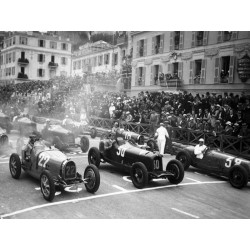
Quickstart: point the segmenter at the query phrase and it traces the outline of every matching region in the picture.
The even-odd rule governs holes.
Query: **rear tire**
[[[100,174],[98,169],[95,165],[91,164],[87,166],[84,172],[84,179],[88,179],[87,182],[88,183],[85,183],[86,190],[91,193],[95,193],[99,188],[100,184]]]
[[[100,151],[97,149],[99,148],[94,147],[90,148],[90,149],[88,153],[88,160],[89,164],[95,165],[98,168],[100,165],[101,160]]]
[[[229,173],[229,181],[232,186],[236,188],[240,189],[246,186],[248,182],[248,175],[247,171],[243,166],[239,165],[234,165],[236,166],[233,166]]]
[[[88,137],[84,136],[82,136],[80,140],[80,146],[83,153],[86,153],[88,151],[89,147],[89,141]]]
[[[41,191],[45,200],[50,201],[52,201],[54,199],[55,195],[55,186],[54,181],[51,175],[48,171],[45,171],[41,174],[40,179],[40,183]]]
[[[97,132],[96,128],[91,128],[90,131],[91,135],[90,133],[91,138],[93,138],[93,139],[97,136]]]
[[[190,168],[191,162],[190,157],[187,152],[183,151],[181,152],[179,152],[176,157],[176,159],[182,163],[184,168],[184,170],[188,170],[189,166]]]
[[[132,165],[131,173],[131,177],[133,184],[136,188],[141,189],[145,187],[148,183],[148,173],[147,169],[144,164],[140,162],[137,162]]]
[[[21,161],[19,155],[15,153],[13,153],[10,157],[9,163],[9,167],[11,175],[14,179],[19,179],[19,178],[21,174]]]
[[[166,171],[171,173],[175,175],[171,176],[168,176],[168,179],[170,183],[174,184],[178,184],[183,180],[184,176],[184,168],[181,162],[177,160],[170,160],[167,165],[166,167]]]

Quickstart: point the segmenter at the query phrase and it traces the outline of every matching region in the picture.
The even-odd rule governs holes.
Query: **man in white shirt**
[[[160,123],[160,127],[156,130],[155,137],[157,137],[157,142],[159,150],[160,155],[163,156],[166,142],[166,137],[169,138],[169,135],[167,130],[164,126],[164,123]]]
[[[195,156],[196,154],[196,158],[201,159],[203,159],[204,155],[205,152],[207,148],[205,144],[204,146],[204,139],[200,138],[199,140],[199,144],[195,146],[194,151]]]

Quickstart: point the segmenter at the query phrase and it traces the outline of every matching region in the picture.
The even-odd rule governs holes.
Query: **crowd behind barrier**
[[[173,93],[163,92],[141,92],[136,96],[127,97],[126,93],[91,91],[92,84],[90,84],[90,89],[86,89],[87,83],[94,83],[94,78],[101,82],[105,74],[98,74],[94,75],[87,74],[82,77],[77,76],[73,77],[57,77],[48,81],[37,81],[25,82],[13,85],[0,86],[1,100],[0,98],[2,112],[8,115],[12,118],[25,112],[31,115],[63,119],[67,115],[76,120],[80,121],[82,113],[86,112],[89,119],[95,116],[97,120],[101,118],[110,120],[109,125],[115,120],[119,121],[121,126],[126,126],[133,130],[133,126],[137,132],[153,135],[160,122],[164,122],[167,127],[179,128],[210,133],[216,136],[224,135],[233,136],[237,138],[248,138],[250,134],[250,97],[243,92],[239,95],[231,93],[224,93],[222,96],[215,93],[206,93],[193,95],[185,91]],[[114,71],[107,78],[114,78]]]

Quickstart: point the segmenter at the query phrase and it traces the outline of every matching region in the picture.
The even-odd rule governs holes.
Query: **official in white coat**
[[[160,127],[156,130],[155,137],[157,137],[157,142],[159,150],[160,155],[163,156],[166,142],[166,137],[169,138],[169,135],[167,130],[164,126],[164,123],[160,123]]]

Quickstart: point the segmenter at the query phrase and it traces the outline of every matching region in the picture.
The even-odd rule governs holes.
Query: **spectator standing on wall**
[[[160,123],[160,127],[156,130],[155,137],[157,137],[157,142],[159,150],[160,156],[162,156],[163,158],[164,150],[165,150],[166,138],[169,138],[169,135],[167,130],[164,126],[164,123]]]

